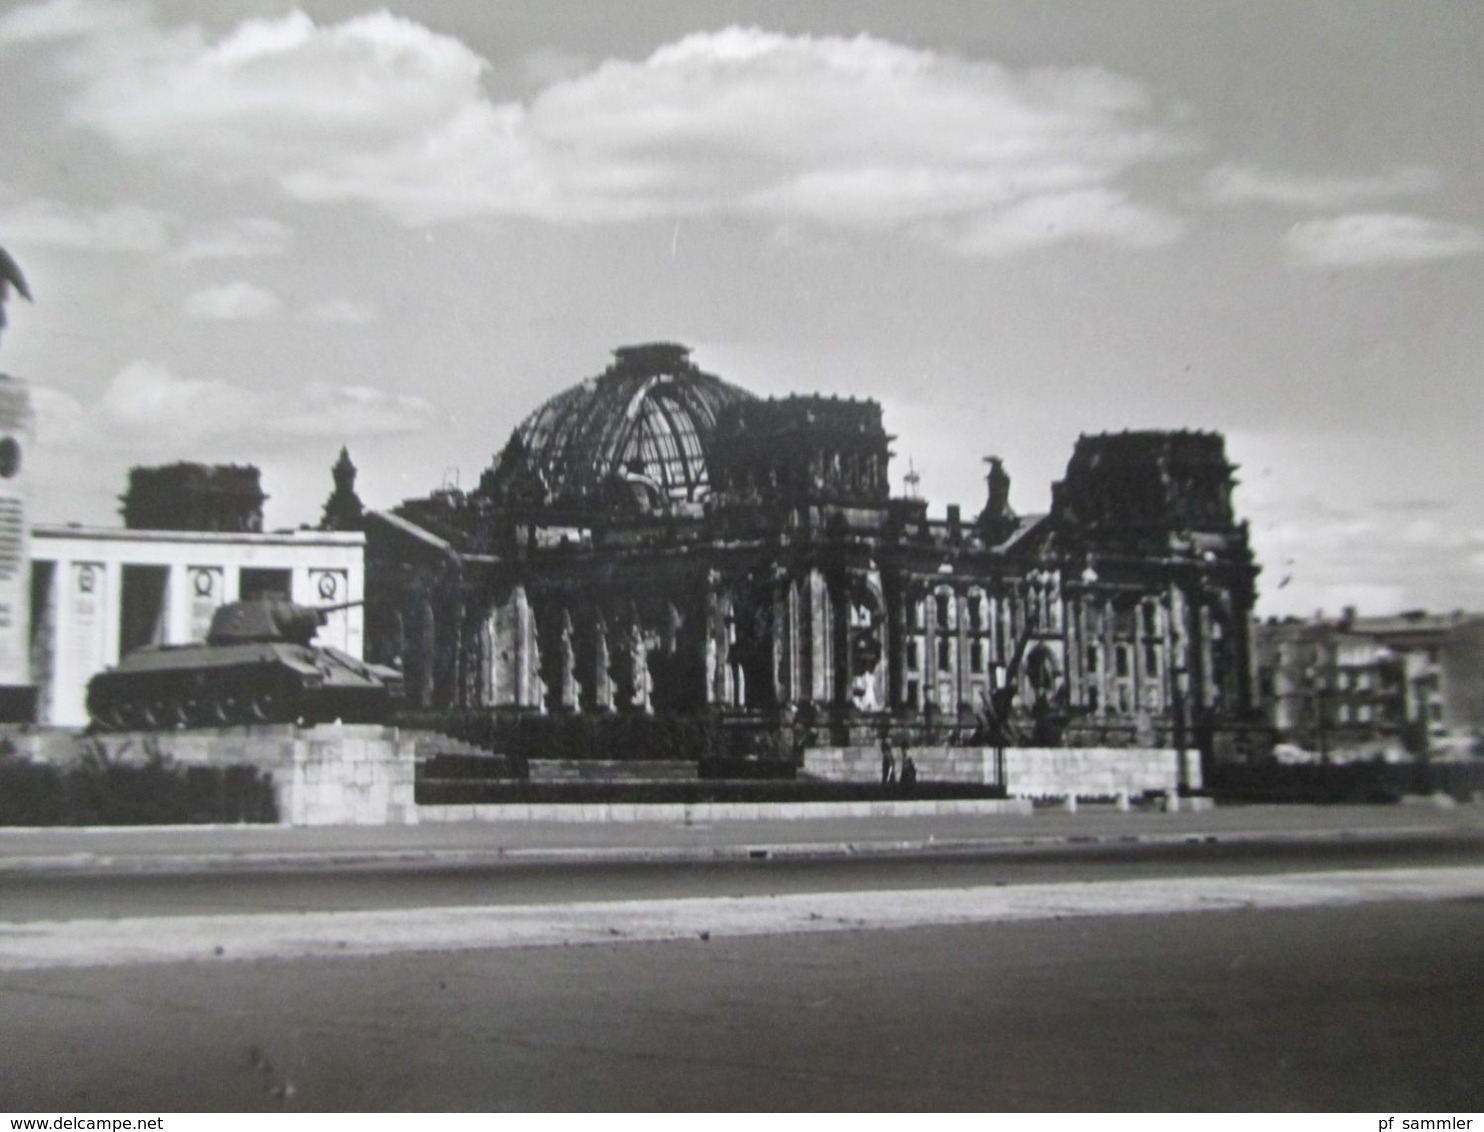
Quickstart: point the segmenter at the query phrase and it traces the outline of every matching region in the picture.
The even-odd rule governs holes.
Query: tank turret
[[[362,605],[362,600],[318,607],[304,606],[279,598],[264,598],[225,604],[215,611],[206,639],[208,644],[217,646],[260,642],[287,642],[308,646],[322,626],[326,625],[329,614]]]
[[[150,645],[131,652],[115,668],[94,677],[88,687],[88,707],[96,728],[107,730],[149,730],[259,723],[382,722],[389,717],[402,696],[402,676],[396,669],[364,662],[338,649],[314,646],[311,642],[332,613],[364,604],[358,601],[320,607],[299,605],[279,597],[229,603],[215,610],[206,641],[182,645]]]

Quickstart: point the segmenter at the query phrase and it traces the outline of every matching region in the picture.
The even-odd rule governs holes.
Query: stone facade
[[[1219,434],[1146,432],[1081,437],[1047,514],[1019,516],[1009,506],[1009,477],[1000,460],[990,460],[986,503],[976,516],[957,506],[932,519],[923,500],[891,496],[887,474],[891,440],[875,402],[803,396],[763,401],[698,369],[680,345],[625,347],[605,372],[551,399],[523,422],[472,492],[444,490],[367,519],[369,659],[404,665],[412,703],[437,713],[715,716],[738,734],[755,727],[787,734],[794,748],[876,744],[884,733],[918,746],[991,745],[1214,748],[1223,733],[1254,723],[1249,626],[1257,569],[1230,503],[1231,471]]]

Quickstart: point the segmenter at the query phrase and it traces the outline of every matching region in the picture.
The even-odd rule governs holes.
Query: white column
[[[190,572],[179,564],[173,562],[167,566],[164,600],[165,608],[165,643],[173,644],[184,643],[191,640],[191,612],[192,592],[190,582]]]

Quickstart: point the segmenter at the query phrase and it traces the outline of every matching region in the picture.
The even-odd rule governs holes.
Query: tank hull
[[[336,650],[282,641],[223,645],[202,644],[145,647],[128,655],[117,667],[94,677],[88,687],[88,709],[96,728],[103,730],[171,729],[181,727],[213,727],[255,723],[386,722],[401,697],[400,673],[365,663]]]

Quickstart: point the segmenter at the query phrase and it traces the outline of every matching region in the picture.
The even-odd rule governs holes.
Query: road
[[[0,873],[0,907],[6,922],[128,916],[174,917],[203,914],[565,903],[569,902],[945,888],[1170,877],[1260,875],[1304,869],[1364,869],[1461,865],[1484,861],[1484,831],[1433,831],[1315,840],[1299,844],[1253,840],[1193,840],[1002,845],[847,855],[793,855],[681,860],[525,859],[430,862],[414,859],[317,865],[248,863],[237,868],[187,872],[82,870]]]
[[[1206,1109],[1476,1110],[1484,1106],[1484,838],[1472,814],[1423,828],[1391,816],[1330,837],[1233,837],[1221,821],[1173,839],[1063,836],[924,851],[639,859],[341,858],[266,864],[259,853],[230,868],[0,869],[0,1013],[5,1019],[0,1111],[642,1109],[1131,1110]]]

